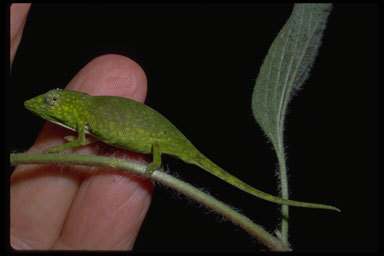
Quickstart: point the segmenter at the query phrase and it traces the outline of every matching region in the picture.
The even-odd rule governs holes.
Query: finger
[[[13,60],[22,37],[22,34],[25,23],[30,7],[31,4],[23,4],[15,3],[17,4],[12,4],[10,10],[10,62],[12,67]]]
[[[16,169],[11,178],[11,245],[15,248],[23,248],[46,249],[52,247],[58,237],[68,213],[83,177],[77,172],[77,167],[72,169],[44,166],[21,166]],[[110,55],[97,58],[84,67],[69,84],[69,88],[76,89],[83,84],[87,91],[93,88],[100,91],[108,89],[111,84],[110,92],[123,93],[144,100],[146,88],[146,80],[143,71],[133,62],[127,58],[114,55]],[[28,152],[39,152],[51,144],[63,143],[62,138],[64,134],[68,135],[67,131],[48,124],[43,128],[35,144]],[[121,72],[120,82],[115,82],[109,75],[108,69],[118,79],[117,62]],[[88,153],[94,153],[93,148],[87,147]],[[121,82],[125,75],[125,82]],[[148,190],[143,193],[148,195]],[[109,79],[110,83],[105,83]]]
[[[53,247],[55,249],[79,249],[116,250],[131,249],[138,233],[140,227],[148,209],[153,188],[149,181],[119,172],[99,171],[96,175],[92,175],[82,183],[72,205],[60,237]],[[116,55],[109,55],[94,59],[94,66],[84,68],[80,73],[84,72],[88,74],[68,85],[68,89],[78,90],[95,95],[131,96],[136,100],[144,101],[144,95],[141,87],[146,82],[144,73],[137,70],[138,65],[126,62],[126,58]],[[138,75],[133,77],[129,74],[135,73],[139,74],[143,76]]]

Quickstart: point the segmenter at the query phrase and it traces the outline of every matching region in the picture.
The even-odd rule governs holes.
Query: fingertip
[[[12,67],[12,65],[16,52],[22,37],[24,27],[31,4],[29,3],[15,3],[11,5],[10,10],[10,63]]]
[[[129,58],[121,55],[113,54],[107,54],[95,58],[82,68],[76,76],[71,81],[66,88],[72,90],[80,91],[88,93],[92,95],[107,95],[125,97],[141,102],[145,101],[147,90],[147,79],[144,70],[135,62]]]

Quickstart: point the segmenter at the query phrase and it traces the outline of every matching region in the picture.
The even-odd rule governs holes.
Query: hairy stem
[[[281,193],[281,197],[285,199],[289,199],[288,181],[286,165],[284,151],[280,150],[278,155],[279,169],[279,175]],[[283,244],[287,245],[289,244],[288,239],[289,234],[288,233],[288,229],[289,225],[288,221],[289,217],[289,206],[287,205],[282,205],[281,208],[281,239],[283,243]]]
[[[185,195],[211,209],[228,219],[234,224],[240,227],[257,239],[273,251],[290,251],[290,248],[285,244],[284,244],[277,238],[266,231],[260,226],[254,223],[247,217],[237,212],[222,202],[196,188],[191,185],[161,171],[155,170],[152,175],[151,178],[155,181],[165,185]],[[139,164],[116,158],[108,157],[74,154],[10,154],[10,162],[12,165],[23,164],[51,164],[74,165],[80,165],[101,167],[121,170],[127,172],[133,173],[144,177],[146,166]]]

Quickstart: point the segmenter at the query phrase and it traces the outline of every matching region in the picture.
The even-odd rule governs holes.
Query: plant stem
[[[281,197],[285,199],[289,199],[288,180],[287,173],[285,156],[284,151],[285,150],[281,149],[278,154],[279,170],[280,175],[279,177],[280,183]],[[289,232],[288,234],[289,222],[288,224],[289,216],[289,206],[287,205],[282,205],[281,208],[281,239],[282,243],[288,246],[289,244],[288,240]]]
[[[260,226],[254,223],[247,217],[237,212],[222,202],[203,192],[191,185],[161,171],[155,170],[152,175],[151,178],[155,181],[174,189],[211,209],[230,220],[233,224],[237,225],[271,249],[273,251],[290,251],[290,247],[283,243],[277,238],[267,232]],[[73,154],[10,154],[10,162],[12,165],[23,164],[46,164],[79,165],[94,166],[121,170],[139,175],[144,177],[146,166],[144,165],[130,162],[117,158],[97,156]]]

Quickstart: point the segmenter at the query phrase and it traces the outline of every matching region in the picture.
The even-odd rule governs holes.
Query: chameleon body
[[[62,145],[47,148],[43,152],[57,152],[87,144],[85,133],[89,134],[103,142],[116,147],[146,154],[152,154],[154,160],[147,167],[145,176],[150,177],[153,171],[161,167],[161,154],[167,154],[177,157],[188,163],[196,165],[232,185],[248,193],[265,200],[280,204],[300,207],[330,209],[338,211],[340,210],[332,206],[288,200],[268,194],[254,188],[225,171],[202,154],[196,148],[174,125],[159,113],[148,106],[130,99],[112,96],[91,96],[84,93],[67,90],[55,89],[24,102],[26,108],[37,115],[49,121],[78,132],[78,138]]]

